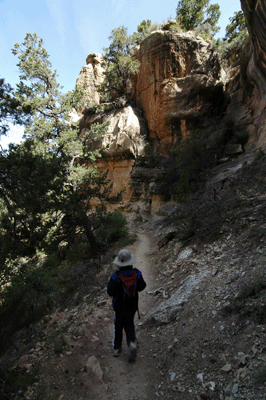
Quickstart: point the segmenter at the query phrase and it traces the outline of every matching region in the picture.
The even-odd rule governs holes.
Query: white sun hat
[[[115,259],[113,263],[120,267],[129,266],[136,262],[136,256],[126,249],[123,249],[119,251],[118,255]]]

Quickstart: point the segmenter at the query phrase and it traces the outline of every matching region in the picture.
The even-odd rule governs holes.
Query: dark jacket
[[[125,276],[132,276],[134,271],[133,266],[128,266],[126,267],[122,267],[116,272],[112,276],[108,284],[107,291],[108,295],[113,297],[113,301],[112,304],[115,311],[127,312],[125,311],[133,312],[137,311],[138,307],[138,292],[142,291],[146,287],[146,283],[143,278],[141,271],[137,269],[137,290],[136,294],[134,298],[124,298],[122,284],[120,279],[117,273],[121,273]]]

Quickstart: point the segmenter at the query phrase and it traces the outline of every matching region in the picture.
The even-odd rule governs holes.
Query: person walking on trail
[[[118,357],[121,351],[123,333],[123,329],[125,330],[127,343],[132,358],[136,358],[137,348],[137,342],[135,333],[134,318],[136,311],[138,311],[138,292],[142,291],[146,287],[146,283],[143,278],[141,271],[136,268],[133,268],[133,265],[136,261],[136,256],[126,249],[121,249],[113,262],[119,269],[112,276],[109,281],[107,290],[108,295],[113,297],[112,305],[115,312],[114,323],[113,356]]]

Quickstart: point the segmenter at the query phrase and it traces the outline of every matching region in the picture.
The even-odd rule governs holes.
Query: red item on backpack
[[[137,271],[135,268],[134,271],[132,275],[130,276],[124,276],[121,272],[117,273],[117,274],[121,281],[123,287],[124,299],[126,296],[130,298],[134,298],[137,290]]]

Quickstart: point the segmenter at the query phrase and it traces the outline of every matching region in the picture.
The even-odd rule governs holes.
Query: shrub
[[[147,37],[153,32],[160,29],[160,24],[156,22],[152,24],[150,20],[145,21],[144,19],[137,28],[137,31],[139,32],[134,32],[131,38],[132,43],[136,44],[137,45],[139,44]]]
[[[176,237],[181,241],[186,243],[191,237],[193,237],[196,231],[197,223],[196,216],[194,215],[184,220],[177,224],[177,233]]]
[[[242,286],[237,297],[232,301],[230,305],[224,307],[224,313],[237,313],[241,315],[241,317],[246,317],[253,318],[257,322],[261,324],[266,324],[266,278],[262,275],[253,277],[251,281],[247,283]]]
[[[95,222],[94,220],[95,232],[96,238],[101,248],[105,250],[115,243],[122,240],[126,241],[130,239],[130,234],[126,222],[126,218],[120,211],[108,212],[104,211],[101,215],[99,212],[95,216]]]
[[[37,364],[29,370],[22,370],[18,367],[9,369],[9,365],[3,365],[2,363],[0,370],[0,398],[4,400],[14,398],[14,393],[22,393],[24,394],[23,398],[30,398],[25,395],[28,388],[30,388],[37,381],[39,381],[38,376],[41,367]],[[34,400],[44,399],[46,390],[43,384],[37,386],[34,395]]]
[[[175,161],[175,173],[171,172],[171,176],[175,179],[172,183],[172,188],[178,199],[180,201],[184,200],[189,192],[191,191],[193,183],[198,183],[200,174],[208,165],[210,160],[206,153],[206,147],[204,143],[203,139],[200,135],[195,133],[192,133],[183,140],[180,145],[176,146],[173,151],[172,154]]]
[[[156,151],[153,145],[154,144],[148,143],[145,146],[144,151],[144,155],[138,158],[138,165],[142,167],[149,168],[156,168],[160,167],[161,163],[161,155],[158,153]]]
[[[9,285],[4,288],[1,293],[0,318],[0,337],[2,345],[1,350],[3,351],[10,343],[12,335],[18,330],[28,326],[42,317],[51,310],[58,300],[59,290],[56,277],[53,277],[51,273],[40,268],[31,267],[27,266],[15,276],[14,276]]]

